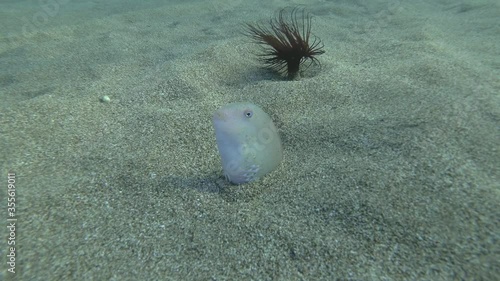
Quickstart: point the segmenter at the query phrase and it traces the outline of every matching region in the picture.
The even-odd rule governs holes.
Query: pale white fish
[[[220,155],[225,176],[231,183],[240,184],[250,182],[256,180],[275,169],[281,163],[283,156],[283,151],[281,141],[276,128],[269,115],[256,105],[249,103],[232,103],[224,106],[215,112],[213,116],[213,124],[215,131],[216,139]]]

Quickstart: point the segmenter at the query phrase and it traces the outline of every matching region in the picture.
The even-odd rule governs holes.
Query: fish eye
[[[252,111],[249,109],[248,109],[244,111],[244,116],[247,118],[251,118],[253,115],[253,111]]]

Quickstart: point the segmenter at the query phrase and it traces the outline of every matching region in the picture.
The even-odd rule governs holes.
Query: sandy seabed
[[[357,1],[191,1],[166,4],[162,1],[139,4],[132,1],[52,1],[52,7],[29,1],[5,1],[0,4],[0,117],[2,182],[7,183],[7,172],[16,173],[16,274],[9,273],[7,238],[0,243],[1,267],[0,279],[11,280],[493,280],[500,275],[500,164],[500,49],[499,4],[495,1],[372,1],[368,4]],[[239,186],[228,184],[223,177],[211,121],[211,114],[223,104],[245,100],[259,105],[274,118],[284,145],[284,161],[278,169],[257,182]],[[265,20],[282,7],[307,3],[305,7],[313,16],[313,33],[323,41],[326,53],[318,57],[322,65],[305,70],[300,81],[289,81],[261,67],[254,55],[258,48],[240,32],[244,23]],[[7,188],[4,183],[0,208],[7,214]],[[111,101],[99,101],[105,94]]]

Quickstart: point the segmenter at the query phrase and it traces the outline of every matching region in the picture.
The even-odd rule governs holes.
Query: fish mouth
[[[228,117],[228,114],[224,112],[220,111],[216,111],[213,115],[213,120],[216,121],[226,121]]]

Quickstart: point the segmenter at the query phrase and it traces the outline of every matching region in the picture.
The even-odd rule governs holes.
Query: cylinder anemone
[[[246,35],[252,38],[255,42],[263,47],[263,52],[258,55],[261,61],[269,68],[286,75],[291,81],[300,78],[299,70],[301,65],[306,61],[310,61],[310,64],[320,64],[316,56],[324,53],[323,46],[320,39],[311,34],[311,15],[303,9],[293,8],[291,11],[285,8],[279,11],[277,15],[269,20],[269,27],[259,24],[246,24]]]

